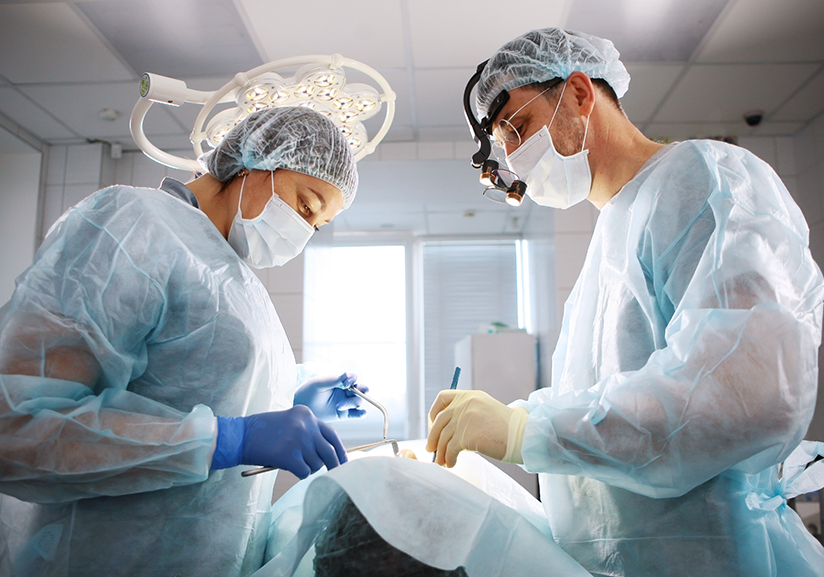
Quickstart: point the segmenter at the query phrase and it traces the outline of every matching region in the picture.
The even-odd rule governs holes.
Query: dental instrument
[[[383,433],[383,440],[365,445],[347,449],[347,453],[358,451],[364,451],[388,444],[392,446],[394,456],[399,456],[399,450],[396,439],[387,439],[389,422],[388,412],[383,405],[364,393],[357,389],[355,385],[352,385],[346,389],[352,392],[380,410],[384,418]],[[244,471],[240,474],[245,477],[276,470],[276,467],[261,467]]]
[[[452,381],[450,386],[450,390],[453,390],[457,388],[458,381],[461,371],[460,367],[456,367],[454,372]],[[437,448],[433,453],[432,463],[436,462],[437,452]]]

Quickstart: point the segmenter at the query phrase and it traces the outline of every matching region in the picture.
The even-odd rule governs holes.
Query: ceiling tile
[[[699,138],[732,137],[743,135],[750,136],[753,130],[742,123],[705,122],[707,123],[649,123],[643,133],[650,138],[662,140],[682,140]]]
[[[426,220],[423,210],[416,212],[408,212],[360,213],[354,212],[355,205],[335,219],[335,232],[346,231],[374,230],[391,231],[410,231],[420,234],[426,231]]]
[[[478,181],[474,196],[461,201],[457,201],[447,198],[439,201],[435,201],[427,203],[427,211],[431,213],[436,213],[441,212],[462,215],[467,211],[501,213],[508,213],[514,209],[506,204],[497,203],[492,201],[483,196],[483,188]]]
[[[74,11],[69,7],[68,3],[55,2],[39,4],[10,4],[0,5],[0,73],[13,83],[109,81],[130,80],[133,75]]]
[[[399,143],[387,143],[381,147],[381,151],[382,159],[387,160],[398,160],[402,161],[417,160],[417,143],[413,142],[401,142]]]
[[[767,65],[705,65],[691,66],[653,120],[655,122],[709,121],[718,122],[733,122],[741,119],[743,114],[751,110],[760,109],[770,114],[782,103],[817,70],[817,66],[804,64]]]
[[[523,0],[508,3],[504,10],[498,0],[416,0],[408,3],[412,56],[415,68],[456,67],[475,66],[489,57],[502,45],[533,28],[563,25],[571,0],[548,2],[544,0]]]
[[[759,136],[789,136],[794,134],[802,127],[802,123],[772,123],[766,122],[757,128],[749,127],[743,122],[651,123],[646,126],[643,132],[648,137],[654,139],[682,140],[696,138]]]
[[[187,75],[233,74],[242,70],[248,70],[263,63],[232,0],[123,0],[116,2],[102,2],[96,1],[78,2],[77,6],[137,73],[151,72],[175,78]]]
[[[468,128],[465,120],[462,125],[426,127],[421,127],[418,132],[419,140],[424,141],[453,141],[460,142],[467,141],[473,143],[468,133]],[[466,155],[458,155],[455,157],[464,158]],[[477,144],[473,153],[477,151]]]
[[[137,81],[106,84],[59,85],[46,87],[40,86],[24,86],[20,89],[29,97],[66,124],[69,128],[89,138],[105,138],[129,134],[129,119],[134,103],[139,99]],[[144,130],[147,135],[158,134],[189,133],[166,112],[163,105],[154,105],[149,111],[144,122]],[[99,111],[108,108],[120,111],[121,115],[116,121],[107,121],[99,118]]]
[[[395,122],[394,121],[387,134],[384,138],[383,143],[394,142],[406,142],[415,140],[416,131],[414,126],[410,125],[400,125]]]
[[[791,136],[796,134],[805,124],[805,122],[781,122],[767,121],[755,128],[752,134],[755,136]]]
[[[0,111],[26,129],[43,140],[49,142],[56,138],[74,138],[78,137],[69,128],[15,89],[10,87],[0,87]]]
[[[396,160],[363,164],[359,166],[359,188],[358,195],[360,204],[406,201],[424,204],[442,201],[446,199],[457,202],[472,201],[478,197],[478,174],[465,160],[438,160],[434,161]],[[393,183],[392,189],[387,189],[386,183]]]
[[[249,17],[249,21],[260,45],[270,60],[275,60],[309,54],[329,54],[340,53],[345,57],[360,61],[374,68],[402,68],[406,66],[406,60],[400,2],[383,0],[361,0],[354,6],[347,3],[333,3],[323,0],[304,0],[300,2],[273,2],[269,0],[239,0]]]
[[[354,214],[360,216],[368,216],[385,214],[422,213],[425,205],[421,202],[408,201],[411,199],[394,199],[389,193],[383,201],[370,202],[363,199],[359,193],[357,202],[343,214]]]
[[[33,148],[15,135],[1,127],[0,128],[0,154],[40,154],[40,151]]]
[[[418,160],[451,160],[455,158],[454,151],[454,145],[452,141],[430,141],[418,141]]]
[[[196,156],[193,147],[187,135],[180,134],[174,135],[150,134],[148,136],[151,143],[163,151],[182,158],[195,160]],[[122,142],[125,150],[137,150],[138,148],[129,134]],[[204,152],[210,150],[210,147],[204,145]]]
[[[423,127],[430,126],[462,126],[466,131],[466,123],[462,103],[464,90],[467,82],[475,70],[468,68],[456,69],[431,69],[415,71],[415,94],[419,125]]]
[[[733,3],[710,34],[698,54],[696,61],[701,63],[762,62],[800,62],[824,60],[824,3],[820,0],[746,0]]]
[[[621,100],[621,104],[630,120],[636,124],[648,121],[684,69],[683,65],[632,63],[627,63],[626,67],[631,77],[630,88],[625,96]]]
[[[804,86],[783,105],[778,110],[775,114],[770,117],[770,120],[786,120],[807,122],[816,116],[824,110],[824,67],[816,76]]]
[[[507,226],[508,212],[478,212],[473,218],[465,218],[461,214],[447,213],[427,213],[428,235],[476,235],[503,234],[508,232]]]
[[[582,30],[594,35],[611,40],[620,53],[622,61],[669,62],[687,62],[729,0],[588,0],[573,3],[566,25],[567,29]]]

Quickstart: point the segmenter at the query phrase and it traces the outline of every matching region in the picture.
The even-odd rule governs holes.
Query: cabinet
[[[536,343],[535,337],[524,332],[474,333],[461,339],[455,346],[455,364],[462,369],[458,389],[481,389],[506,405],[517,399],[525,399],[536,389],[537,379]],[[537,475],[528,473],[519,466],[488,459],[517,481],[538,499],[538,488]]]

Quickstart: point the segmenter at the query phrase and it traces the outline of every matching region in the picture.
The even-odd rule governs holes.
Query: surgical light
[[[307,56],[275,61],[237,75],[221,88],[213,92],[205,92],[189,89],[183,81],[148,73],[143,75],[140,85],[140,98],[134,107],[130,123],[131,132],[136,143],[147,156],[164,165],[185,170],[199,171],[200,167],[194,159],[174,156],[159,149],[150,142],[143,131],[143,121],[149,109],[154,102],[175,106],[191,103],[203,105],[190,136],[196,157],[203,153],[202,142],[214,148],[230,130],[250,114],[262,109],[283,106],[304,106],[323,114],[338,126],[355,154],[356,161],[371,153],[386,134],[394,116],[395,95],[384,78],[373,69],[359,62],[335,54]],[[371,140],[363,123],[381,111],[385,111],[382,125]],[[363,73],[376,85],[361,83],[347,84],[345,67]],[[285,78],[275,71],[294,68],[301,66],[290,78]],[[206,122],[217,104],[235,104],[215,114]]]

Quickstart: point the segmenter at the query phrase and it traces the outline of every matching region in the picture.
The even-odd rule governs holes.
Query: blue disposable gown
[[[771,167],[744,149],[713,141],[686,141],[661,149],[601,211],[581,273],[565,306],[561,335],[553,358],[552,385],[515,404],[530,410],[521,450],[526,469],[540,474],[541,494],[554,537],[560,545],[594,575],[795,577],[820,576],[824,570],[824,551],[782,499],[777,467],[803,439],[815,406],[823,295],[822,276],[808,249],[808,229],[800,211]]]
[[[96,193],[65,213],[50,231],[32,266],[22,276],[0,322],[0,492],[0,574],[48,576],[89,575],[230,577],[250,574],[263,563],[274,474],[242,478],[237,468],[210,472],[209,456],[215,436],[215,414],[236,416],[291,407],[296,376],[294,357],[265,287],[239,258],[182,184],[166,179],[161,190],[116,186]]]

